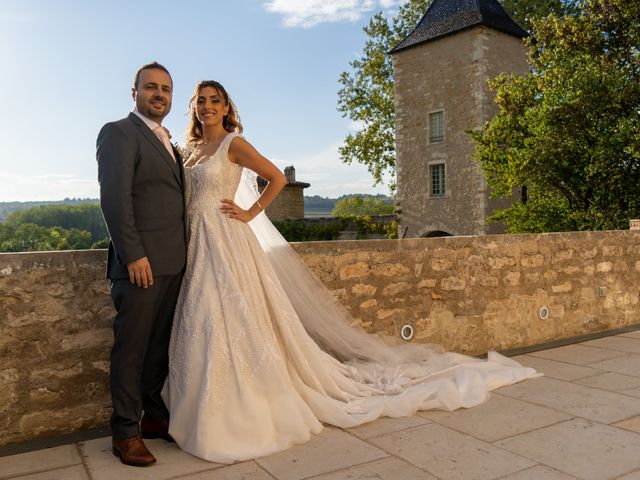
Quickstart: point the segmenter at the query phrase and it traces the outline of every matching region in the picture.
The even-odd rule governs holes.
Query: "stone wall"
[[[427,239],[318,242],[292,244],[306,263],[351,312],[363,328],[398,336],[401,325],[410,324],[416,328],[415,341],[441,344],[447,349],[472,354],[534,345],[640,323],[640,231],[619,231],[525,235],[431,238]],[[112,339],[110,327],[113,311],[104,274],[106,251],[0,254],[0,445],[106,425],[109,416],[108,359]],[[540,307],[548,307],[549,317],[542,321],[539,316]]]
[[[358,323],[369,330],[398,336],[402,325],[411,324],[416,332],[414,341],[441,344],[448,350],[471,354],[525,347],[640,323],[640,231],[578,232],[552,234],[449,237],[392,241],[334,242],[297,244],[296,248],[305,261],[350,311]],[[550,316],[545,320],[540,319],[539,311],[546,306]]]
[[[106,265],[106,251],[77,251],[33,253],[0,254],[0,445],[55,434],[66,433],[105,424],[108,420],[110,401],[108,392],[109,348],[112,341],[111,324],[113,309],[104,273]]]

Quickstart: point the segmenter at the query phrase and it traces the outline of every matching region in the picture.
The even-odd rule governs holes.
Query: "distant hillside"
[[[305,217],[329,216],[337,201],[342,199],[365,194],[349,194],[347,195],[343,195],[337,198],[322,197],[317,195],[313,196],[305,196],[304,201]],[[381,199],[388,203],[393,203],[393,198],[382,194],[377,194],[375,195],[367,195],[375,198],[376,199]]]
[[[65,198],[64,200],[52,201],[39,201],[17,202],[0,202],[0,223],[3,222],[8,215],[13,212],[33,207],[44,205],[74,205],[82,203],[98,203],[98,199],[86,198]]]
[[[19,202],[0,202],[0,224],[11,213],[20,210],[42,205],[74,205],[82,203],[98,203],[98,199],[84,198],[65,198],[67,199],[56,201],[41,201]],[[317,195],[313,196],[304,196],[304,202],[305,216],[329,216],[335,205],[338,200],[355,196],[359,194],[349,194],[334,198],[322,197]],[[389,203],[393,203],[393,198],[381,194],[373,195],[374,198],[383,200]]]
[[[337,199],[322,197],[317,195],[313,196],[304,196],[304,207],[305,215],[310,214],[324,214],[328,215],[334,207]]]

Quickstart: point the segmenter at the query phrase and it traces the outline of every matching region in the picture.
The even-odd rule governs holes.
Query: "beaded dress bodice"
[[[195,166],[186,169],[187,182],[186,195],[187,212],[192,213],[208,211],[212,208],[219,209],[220,201],[224,198],[233,199],[242,173],[242,167],[230,161],[228,155],[229,146],[238,133],[229,133],[223,140],[217,149],[212,155],[205,157]]]

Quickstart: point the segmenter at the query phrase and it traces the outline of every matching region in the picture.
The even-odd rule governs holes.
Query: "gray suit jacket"
[[[111,240],[109,247],[107,277],[111,279],[128,278],[127,264],[147,255],[154,276],[177,274],[183,270],[186,260],[184,188],[184,173],[179,153],[174,149],[177,161],[173,160],[160,140],[139,117],[132,113],[127,118],[108,123],[101,129],[97,141],[98,178],[100,185],[100,204]]]

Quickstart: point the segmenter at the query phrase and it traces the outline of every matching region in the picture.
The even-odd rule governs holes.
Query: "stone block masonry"
[[[402,325],[409,324],[415,328],[415,341],[442,344],[446,349],[468,354],[481,354],[493,349],[499,351],[541,344],[640,323],[640,236],[637,232],[613,231],[609,232],[577,232],[531,235],[508,235],[453,237],[383,241],[303,243],[293,245],[306,263],[338,297],[359,324],[369,331],[398,336]],[[545,306],[549,316],[544,321],[540,317],[540,310]]]
[[[291,244],[308,266],[367,331],[399,336],[401,325],[411,324],[416,332],[413,341],[441,344],[448,350],[471,354],[529,346],[640,324],[640,231],[616,231],[608,232],[576,232],[552,234],[451,237],[422,239],[314,242]],[[112,340],[111,323],[114,313],[105,276],[106,251],[75,251],[8,254],[0,254],[0,445],[106,425],[109,417],[108,362]],[[547,308],[546,320],[540,319],[540,308]]]
[[[106,262],[105,251],[57,252],[0,254],[0,445],[55,434],[67,433],[106,424],[110,414],[109,377],[109,354],[112,341],[111,321],[114,313],[107,282],[104,278]]]

